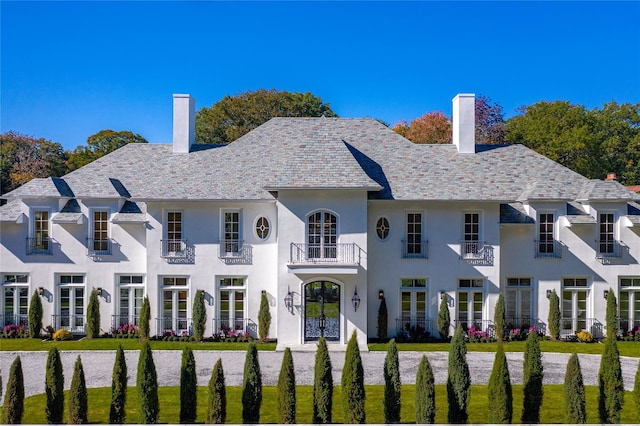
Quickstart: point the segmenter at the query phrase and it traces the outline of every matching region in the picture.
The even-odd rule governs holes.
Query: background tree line
[[[592,110],[566,101],[541,101],[518,109],[517,114],[505,121],[502,106],[482,94],[476,97],[476,143],[481,144],[522,144],[587,177],[600,179],[613,171],[623,185],[640,185],[640,104],[610,102]],[[128,131],[103,130],[88,137],[86,145],[79,146],[71,151],[64,150],[59,143],[24,135],[11,131],[0,135],[0,193],[6,193],[36,177],[61,176],[87,164],[129,143],[148,143],[143,137]],[[309,92],[303,93],[261,89],[225,97],[211,106],[201,108],[196,115],[196,142],[206,144],[228,144],[274,117],[337,117],[331,106]],[[403,120],[390,126],[393,130],[416,143],[451,143],[452,131],[450,117],[439,111],[432,111],[408,122]]]

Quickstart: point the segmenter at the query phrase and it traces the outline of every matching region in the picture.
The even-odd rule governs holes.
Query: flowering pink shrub
[[[9,324],[4,327],[2,333],[1,337],[8,338],[22,338],[27,336],[26,330],[24,325]]]
[[[119,327],[111,329],[111,334],[115,337],[138,337],[138,327],[134,324],[125,323]]]

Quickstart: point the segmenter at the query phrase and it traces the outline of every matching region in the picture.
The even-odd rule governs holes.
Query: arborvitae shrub
[[[204,337],[204,333],[206,325],[206,321],[207,317],[205,303],[205,292],[202,290],[197,290],[194,300],[193,307],[193,320],[194,336],[196,341],[202,341]]]
[[[582,424],[586,423],[586,413],[585,390],[579,360],[577,354],[573,353],[568,362],[564,382],[565,404],[565,423],[574,424]]]
[[[633,397],[635,405],[635,409],[636,421],[637,419],[640,423],[640,363],[639,363],[634,382]]]
[[[521,419],[522,423],[539,423],[540,415],[540,408],[542,404],[544,391],[543,384],[543,377],[544,375],[538,334],[534,331],[530,331],[526,342],[523,366],[523,409]]]
[[[260,419],[260,410],[262,399],[262,387],[261,374],[256,345],[250,342],[247,352],[244,367],[242,394],[242,416],[244,424],[248,424],[259,423]]]
[[[500,293],[497,301],[495,306],[494,319],[494,328],[497,341],[501,344],[504,340],[505,332],[505,307],[504,298],[502,293]]]
[[[269,331],[271,324],[271,316],[269,304],[266,292],[263,292],[261,296],[261,300],[258,317],[258,330],[259,338],[260,342],[264,342],[268,337]]]
[[[388,330],[388,314],[385,297],[384,296],[381,300],[378,312],[377,323],[378,323],[377,332],[377,339],[383,340],[387,338]]]
[[[96,289],[94,287],[90,294],[89,300],[87,308],[87,333],[86,337],[90,339],[99,337],[100,331],[100,304],[98,294]]]
[[[183,351],[182,356],[182,361],[180,373],[180,423],[194,423],[196,418],[197,404],[197,376],[195,360],[193,353],[190,347],[186,347]]]
[[[126,415],[127,375],[127,366],[124,352],[121,345],[119,345],[116,354],[112,376],[112,393],[110,409],[109,423],[114,424],[121,424],[125,423]]]
[[[332,367],[325,338],[321,337],[318,343],[318,347],[315,359],[313,399],[313,412],[312,423],[317,424],[328,424],[332,422],[332,404],[333,390]]]
[[[447,296],[446,297],[446,293],[441,299],[438,316],[438,331],[441,339],[448,339],[449,335],[450,323],[451,322]]]
[[[550,336],[554,340],[558,340],[560,335],[560,315],[559,298],[554,288],[551,294],[549,301],[548,327]]]
[[[284,354],[277,384],[277,392],[278,396],[277,403],[278,410],[277,411],[279,424],[296,424],[296,384],[293,359],[290,348],[286,348]]]
[[[43,318],[43,308],[41,300],[36,289],[31,298],[28,313],[28,325],[29,329],[28,331],[29,337],[34,338],[39,338],[43,326],[42,322]]]
[[[141,350],[137,370],[137,382],[136,386],[138,391],[139,415],[139,423],[144,424],[156,424],[159,413],[159,404],[158,391],[157,374],[149,341],[145,341]]]
[[[617,329],[618,325],[617,316],[617,299],[614,293],[612,287],[608,291],[607,296],[605,324],[606,330],[606,337],[611,337],[615,339],[617,335]]]
[[[606,338],[604,344],[604,352],[602,357],[598,375],[599,391],[598,410],[601,423],[620,423],[620,415],[624,401],[624,390],[620,359],[615,334]],[[610,292],[609,297],[613,297]]]
[[[468,365],[466,359],[466,347],[462,328],[459,324],[451,341],[448,362],[447,392],[448,406],[448,423],[467,423],[468,417],[467,411],[470,397],[470,374]]]
[[[215,363],[208,386],[208,395],[209,393],[208,405],[205,423],[210,424],[223,424],[226,420],[226,394],[224,374],[221,358]]]
[[[415,394],[415,415],[417,424],[433,424],[435,419],[436,406],[435,401],[435,385],[433,372],[427,357],[423,355],[419,365],[416,377]]]
[[[150,337],[150,303],[147,295],[146,297],[145,295],[141,309],[140,316],[139,329],[138,329],[141,340],[148,340]]]
[[[63,422],[64,408],[64,379],[63,370],[60,353],[57,348],[51,348],[49,351],[46,366],[45,388],[46,400],[45,412],[47,419],[47,423],[52,424],[59,424]]]
[[[69,394],[67,420],[68,424],[84,424],[88,423],[88,404],[87,391],[81,359],[79,355],[74,365],[74,371],[70,387]]]
[[[10,367],[6,393],[4,400],[3,412],[4,416],[3,421],[8,424],[21,424],[24,411],[24,380],[20,356],[18,355]]]
[[[349,340],[345,357],[345,364],[343,369],[341,381],[342,391],[343,419],[344,423],[357,424],[365,423],[366,413],[365,404],[364,372],[357,340],[357,333],[355,330]]]
[[[399,360],[397,346],[393,338],[388,344],[387,352],[384,365],[383,374],[385,383],[384,388],[384,411],[385,423],[400,423],[401,415],[401,386],[399,366]]]
[[[488,386],[488,405],[489,409],[488,418],[488,423],[501,424],[510,424],[512,419],[513,409],[513,404],[512,391],[507,361],[502,344],[499,344],[497,350],[493,367]]]

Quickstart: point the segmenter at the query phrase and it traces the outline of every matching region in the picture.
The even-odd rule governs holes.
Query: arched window
[[[321,259],[335,259],[337,254],[337,217],[332,213],[325,211],[318,211],[308,216],[308,258]]]

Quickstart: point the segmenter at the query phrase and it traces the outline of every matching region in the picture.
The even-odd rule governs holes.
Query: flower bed
[[[5,326],[0,334],[0,338],[24,338],[28,336],[24,325],[9,324]]]

